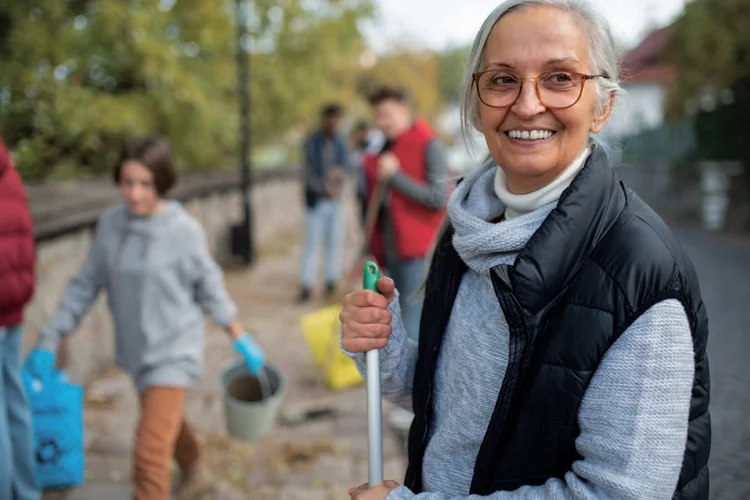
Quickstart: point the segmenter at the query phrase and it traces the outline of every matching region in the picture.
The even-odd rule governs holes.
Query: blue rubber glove
[[[258,344],[253,339],[248,332],[244,332],[238,339],[233,342],[233,348],[243,357],[248,368],[251,374],[256,375],[262,369],[265,364],[265,356],[264,352]]]
[[[53,373],[55,365],[55,354],[54,352],[42,349],[36,348],[30,351],[27,357],[23,368],[36,379],[45,380]]]

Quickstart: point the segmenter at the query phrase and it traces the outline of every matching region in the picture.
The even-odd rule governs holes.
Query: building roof
[[[634,48],[627,52],[623,58],[621,65],[622,78],[625,84],[644,83],[669,83],[676,75],[676,70],[672,65],[665,63],[662,57],[669,43],[669,27],[664,27],[653,31],[649,34]]]

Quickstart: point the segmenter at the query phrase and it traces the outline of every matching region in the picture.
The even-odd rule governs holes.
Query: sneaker
[[[215,493],[215,481],[213,475],[202,462],[198,462],[189,469],[183,472],[182,481],[175,494],[176,500],[201,500],[209,498]]]

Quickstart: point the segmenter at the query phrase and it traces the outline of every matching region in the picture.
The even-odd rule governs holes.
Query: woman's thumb
[[[395,299],[395,283],[391,278],[383,277],[378,282],[378,289],[381,294],[386,298],[389,304]]]

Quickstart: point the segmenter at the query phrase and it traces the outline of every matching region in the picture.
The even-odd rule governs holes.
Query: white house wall
[[[642,131],[660,126],[663,122],[666,91],[663,85],[655,83],[624,84],[625,95],[618,100],[612,117],[602,133],[609,137],[621,137],[631,135]]]

